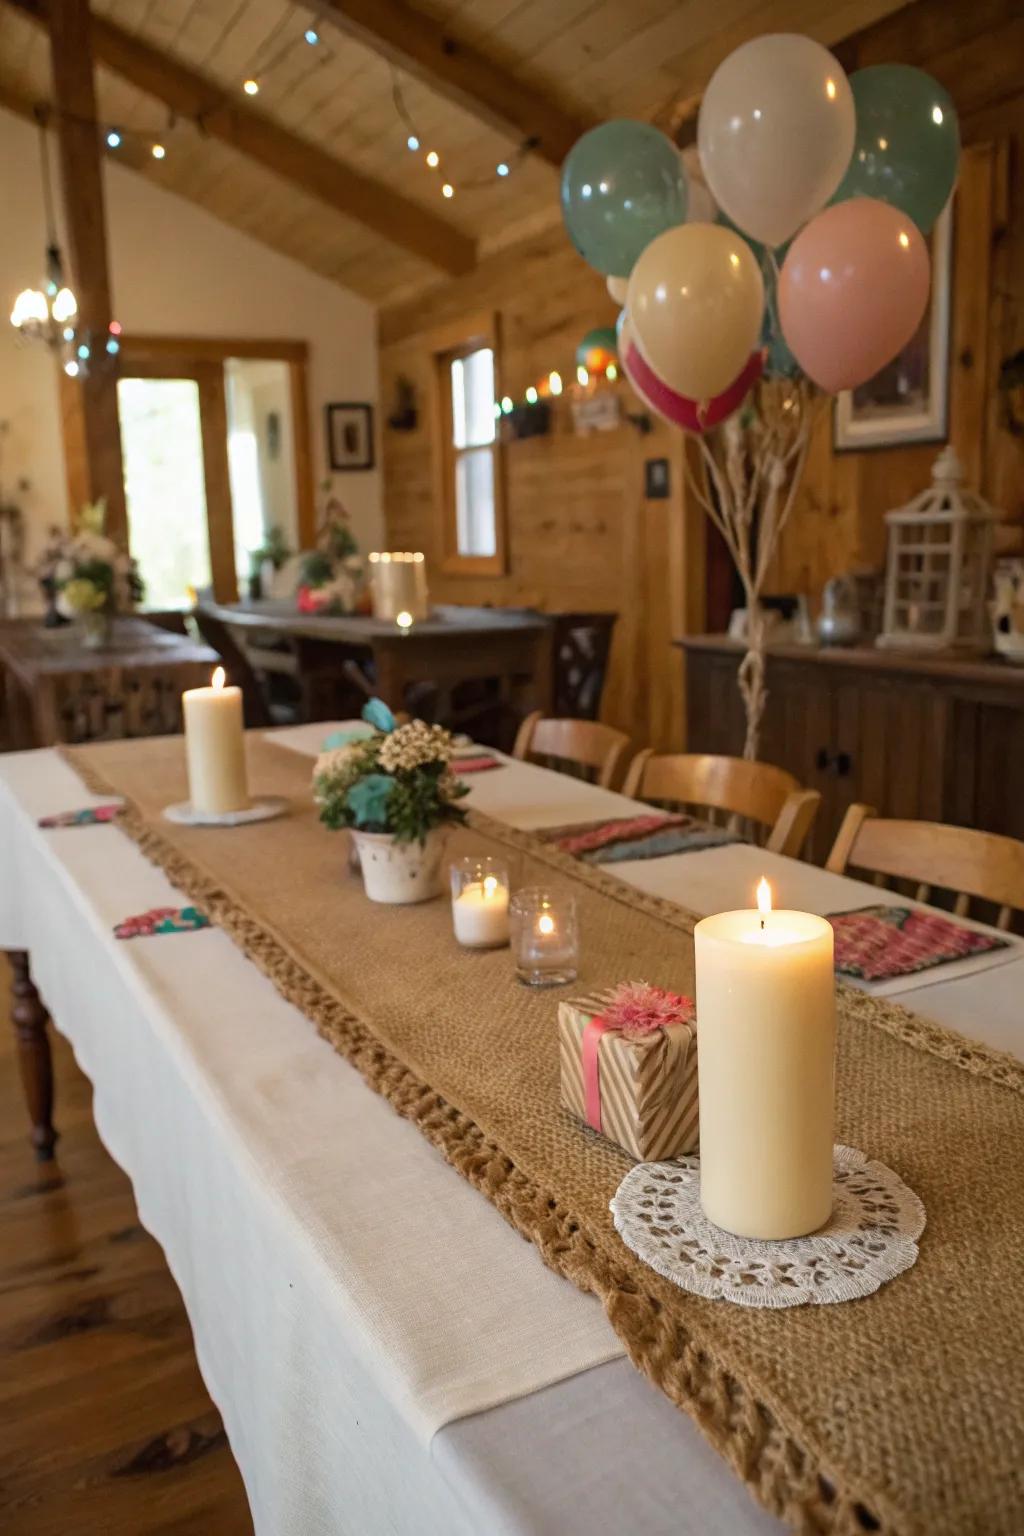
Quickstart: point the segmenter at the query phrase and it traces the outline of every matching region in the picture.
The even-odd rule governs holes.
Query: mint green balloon
[[[679,154],[666,135],[649,124],[621,118],[603,124],[583,134],[570,151],[562,167],[561,196],[563,218],[572,243],[589,264],[605,275],[628,277],[638,256],[655,237],[686,221],[687,185]]]
[[[960,137],[956,109],[948,93],[927,73],[905,64],[870,66],[849,76],[856,109],[856,139],[851,163],[831,202],[836,203],[867,196],[890,204],[908,215],[924,234],[929,231],[944,208],[956,182],[960,150]]]

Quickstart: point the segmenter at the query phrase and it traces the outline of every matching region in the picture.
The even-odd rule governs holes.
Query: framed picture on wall
[[[329,403],[326,408],[328,460],[331,471],[356,471],[373,469],[375,461],[373,423],[373,408],[369,403]]]
[[[951,203],[946,206],[929,236],[932,278],[929,305],[916,333],[893,361],[864,385],[836,396],[833,418],[833,441],[836,452],[944,441],[948,435],[948,403],[953,219]]]

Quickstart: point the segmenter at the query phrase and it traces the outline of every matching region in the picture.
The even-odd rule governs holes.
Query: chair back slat
[[[774,765],[725,756],[702,754],[656,754],[647,749],[633,760],[622,792],[631,797],[664,804],[684,805],[713,824],[726,824],[729,830],[774,852],[798,856],[822,798],[818,792],[803,790],[793,775]]]
[[[935,888],[956,893],[955,914],[966,917],[972,897],[999,905],[998,927],[1008,927],[1014,910],[1024,910],[1024,842],[998,834],[939,823],[878,818],[869,806],[855,805],[849,808],[825,867],[832,872],[844,873],[851,867],[872,872],[877,885],[891,878],[917,882],[917,900],[929,901]]]
[[[596,784],[606,788],[611,786],[620,761],[629,744],[628,735],[600,722],[567,718],[545,718],[537,711],[524,719],[516,739],[512,756],[521,760],[539,757],[553,760],[554,766],[568,765],[568,771],[591,770]]]

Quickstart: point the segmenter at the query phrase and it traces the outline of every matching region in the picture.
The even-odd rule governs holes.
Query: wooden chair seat
[[[648,748],[633,759],[622,792],[632,798],[685,807],[714,821],[717,813],[724,813],[731,826],[772,851],[798,858],[822,799],[818,791],[804,790],[793,775],[773,765],[733,757],[704,754],[656,754]]]
[[[630,742],[626,734],[601,722],[568,718],[544,718],[541,711],[534,711],[522,721],[513,749],[513,757],[523,761],[540,758],[561,771],[572,771],[605,789],[611,787],[621,759]]]
[[[914,899],[930,903],[934,889],[955,893],[954,913],[968,916],[971,897],[998,905],[997,927],[1008,930],[1014,910],[1024,911],[1024,842],[1006,836],[942,823],[879,818],[872,807],[858,803],[849,807],[824,867],[840,875],[852,867],[873,874],[875,883],[883,887],[892,878],[915,883]]]

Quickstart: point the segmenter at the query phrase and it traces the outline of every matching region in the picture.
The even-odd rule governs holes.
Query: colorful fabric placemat
[[[122,940],[168,933],[196,931],[211,926],[209,919],[193,905],[179,908],[171,907],[155,908],[128,918],[115,926],[114,931],[115,937]]]
[[[938,913],[901,906],[878,904],[829,915],[835,934],[835,969],[838,974],[869,982],[876,982],[914,974],[976,955],[1009,947],[1009,941],[959,923]]]
[[[542,841],[573,857],[591,865],[656,858],[718,846],[739,841],[735,836],[685,813],[648,813],[628,818],[607,819],[543,829],[536,834]]]
[[[453,770],[460,774],[466,774],[491,770],[504,766],[500,759],[488,754],[479,754],[481,755],[463,757],[455,756],[452,763]]]
[[[119,815],[123,808],[121,803],[117,803],[52,814],[39,818],[38,827],[45,829],[64,828],[109,823]]]

